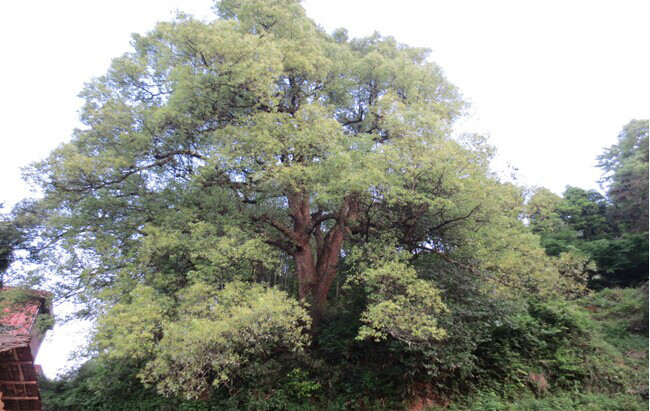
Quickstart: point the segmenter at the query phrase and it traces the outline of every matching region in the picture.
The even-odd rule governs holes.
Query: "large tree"
[[[522,291],[540,292],[562,287],[568,263],[548,258],[522,222],[523,194],[515,185],[502,183],[489,169],[492,150],[479,135],[452,136],[452,126],[465,107],[458,91],[445,79],[440,68],[428,60],[429,50],[410,47],[379,35],[350,40],[343,29],[328,35],[307,17],[297,0],[224,0],[216,4],[219,19],[205,23],[183,15],[171,23],[160,23],[150,34],[133,37],[133,51],[114,60],[108,73],[85,85],[81,129],[43,161],[33,165],[27,174],[45,193],[37,205],[40,272],[56,272],[60,293],[94,301],[94,314],[100,314],[97,348],[108,356],[127,357],[144,370],[144,379],[157,382],[164,392],[203,396],[211,383],[225,382],[243,366],[305,348],[302,332],[326,317],[328,301],[339,292],[335,282],[345,264],[347,284],[364,290],[359,339],[391,339],[409,347],[438,340],[446,334],[437,324],[437,315],[446,309],[434,282],[412,264],[433,258],[440,273],[461,271],[478,277],[496,292]],[[309,305],[310,315],[306,316],[293,296]],[[276,286],[287,293],[257,287],[254,282]]]

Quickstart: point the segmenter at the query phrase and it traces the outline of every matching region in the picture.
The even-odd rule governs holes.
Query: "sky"
[[[426,0],[305,0],[307,14],[329,32],[338,27],[346,27],[352,37],[371,35],[375,30],[410,45],[431,48],[431,59],[442,67],[448,79],[457,86],[472,105],[467,117],[458,124],[458,132],[476,132],[488,135],[498,151],[495,168],[504,171],[508,165],[516,169],[519,183],[531,186],[545,186],[559,194],[569,185],[595,189],[601,171],[593,166],[604,147],[612,145],[623,126],[632,119],[650,117],[650,56],[648,52],[650,1],[548,0],[544,1]],[[69,140],[72,129],[78,126],[78,111],[82,102],[77,96],[86,81],[105,73],[112,58],[129,51],[130,33],[146,33],[157,21],[170,20],[178,9],[204,19],[212,19],[211,0],[60,0],[0,1],[0,201],[8,208],[24,197],[34,195],[20,177],[20,168],[46,156],[53,148]],[[83,344],[89,324],[58,324],[43,344],[37,358],[50,378],[65,370],[69,353]],[[66,312],[65,306],[55,307],[55,312]]]

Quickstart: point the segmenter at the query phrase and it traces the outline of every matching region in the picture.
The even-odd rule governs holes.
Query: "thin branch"
[[[463,220],[469,218],[476,211],[480,208],[481,204],[479,204],[471,210],[467,215],[461,216],[458,217],[450,220],[445,221],[442,223],[431,229],[430,232],[435,231],[449,224]]]
[[[474,274],[478,274],[478,270],[473,267],[453,259],[443,252],[438,250],[433,249],[425,246],[416,245],[415,248],[421,250],[429,252],[436,255],[440,257],[444,260],[460,268],[468,271]]]

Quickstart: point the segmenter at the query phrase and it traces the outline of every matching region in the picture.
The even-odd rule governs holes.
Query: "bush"
[[[530,375],[540,373],[545,376],[551,389],[566,389],[601,388],[611,391],[621,390],[630,376],[625,367],[617,364],[612,357],[613,347],[601,341],[599,326],[589,315],[587,311],[572,303],[552,300],[548,301],[533,301],[528,304],[527,311],[517,315],[510,321],[495,329],[491,339],[479,347],[476,355],[481,359],[483,372],[482,381],[498,381],[504,395],[530,385]]]
[[[242,370],[235,384],[213,388],[207,401],[183,401],[176,397],[164,398],[150,388],[144,387],[136,376],[140,365],[118,360],[96,359],[84,364],[78,372],[60,381],[42,383],[44,410],[83,411],[111,409],[180,411],[219,410],[376,410],[401,409],[420,397],[420,404],[451,404],[449,410],[492,410],[515,411],[532,410],[605,411],[647,409],[648,377],[648,348],[646,335],[631,326],[636,318],[643,315],[648,294],[642,289],[606,289],[571,303],[554,299],[522,301],[497,299],[482,287],[479,281],[468,277],[456,277],[456,282],[437,281],[448,309],[439,319],[447,334],[446,338],[427,347],[409,347],[394,341],[360,341],[355,338],[361,325],[358,314],[364,305],[362,300],[352,299],[333,308],[320,325],[314,343],[305,354],[274,358]]]

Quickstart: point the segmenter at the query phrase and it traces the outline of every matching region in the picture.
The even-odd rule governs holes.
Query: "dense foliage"
[[[81,116],[84,126],[43,161],[33,164],[25,174],[43,193],[43,198],[18,205],[1,233],[12,248],[25,248],[38,269],[30,273],[10,271],[14,279],[50,287],[58,296],[77,303],[81,314],[96,319],[89,361],[64,379],[44,383],[44,404],[56,410],[187,410],[232,409],[271,410],[419,408],[446,404],[469,393],[493,393],[503,399],[524,391],[542,395],[551,390],[621,392],[633,377],[628,369],[610,361],[616,350],[602,342],[601,328],[574,299],[587,295],[587,280],[605,272],[610,283],[633,284],[644,280],[640,271],[647,238],[632,208],[622,191],[634,192],[645,159],[647,181],[647,134],[635,122],[601,159],[611,186],[610,197],[569,187],[563,198],[541,189],[528,202],[525,189],[502,181],[489,169],[493,150],[479,135],[452,136],[454,121],[462,115],[466,103],[425,51],[379,35],[350,40],[344,29],[328,34],[309,19],[297,0],[222,0],[215,5],[219,18],[207,23],[182,15],[144,35],[134,35],[132,51],[114,60],[107,74],[85,85]],[[634,154],[645,140],[646,156]],[[611,248],[622,250],[610,264]]]
[[[621,410],[640,411],[648,408],[648,291],[647,286],[640,289],[606,289],[579,300],[577,305],[553,303],[553,307],[537,306],[537,321],[542,320],[542,327],[537,329],[523,328],[513,335],[517,338],[525,337],[530,342],[523,344],[529,348],[540,347],[548,354],[526,353],[529,357],[537,357],[541,364],[549,364],[552,368],[546,368],[548,375],[555,376],[540,393],[539,379],[526,396],[499,393],[499,386],[487,388],[462,399],[447,409],[458,410],[522,411],[526,410],[555,411],[588,411],[592,410],[615,411]],[[553,393],[547,392],[559,386],[565,389]],[[506,339],[506,345],[514,342],[511,337]],[[564,328],[571,325],[572,329]]]
[[[459,319],[463,313],[453,309],[443,322],[451,339],[431,346],[430,356],[404,349],[360,344],[354,337],[359,325],[358,319],[345,314],[332,321],[319,338],[319,349],[312,352],[310,361],[275,362],[264,378],[254,377],[240,380],[234,390],[224,387],[214,391],[207,401],[189,401],[181,398],[159,396],[152,387],[142,386],[131,361],[100,359],[91,360],[69,376],[54,382],[42,381],[44,399],[49,411],[123,409],[148,411],[159,410],[212,410],[235,409],[259,410],[360,409],[398,409],[407,406],[430,406],[434,409],[514,411],[534,409],[545,410],[647,410],[648,380],[647,289],[607,289],[573,302],[551,301],[533,301],[520,308],[499,309],[492,306],[484,315],[491,318],[495,312],[499,321],[488,325],[480,318],[481,312],[476,303],[465,306],[477,317]],[[407,393],[401,393],[395,378],[420,361],[426,361],[433,377],[429,383],[412,384]],[[343,347],[346,353],[344,362],[338,357]]]

